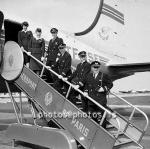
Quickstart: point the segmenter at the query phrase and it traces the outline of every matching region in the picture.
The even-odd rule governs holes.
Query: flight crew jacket
[[[27,52],[28,50],[29,43],[33,35],[31,31],[23,32],[25,31],[19,31],[18,34],[18,44],[21,46],[19,47],[23,47]]]
[[[79,63],[76,68],[76,69],[73,73],[70,78],[67,79],[70,81],[74,84],[78,85],[83,86],[83,83],[82,83],[84,79],[90,71],[91,70],[91,66],[89,62],[85,61],[83,63]]]
[[[64,77],[68,77],[72,74],[71,67],[71,63],[72,61],[71,56],[66,50],[65,53],[63,55],[59,54],[58,53],[56,61],[54,65],[51,66],[54,67],[58,67],[58,71],[59,75],[62,75]]]
[[[113,86],[113,84],[111,80],[108,75],[105,74],[101,72],[99,72],[96,78],[95,78],[93,73],[91,71],[87,76],[84,81],[85,86],[84,88],[84,92],[88,92],[88,95],[96,101],[102,105],[106,105],[107,103],[107,101],[106,96],[108,92]],[[91,102],[89,102],[89,104],[94,104]],[[101,91],[100,89],[101,87]]]
[[[51,39],[49,42],[47,53],[48,54],[47,57],[47,61],[55,62],[57,57],[57,54],[60,53],[58,47],[62,42],[63,44],[63,39],[58,37],[57,36],[55,40]]]

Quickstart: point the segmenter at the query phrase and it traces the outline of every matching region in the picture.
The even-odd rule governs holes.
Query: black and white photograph
[[[150,0],[0,0],[0,149],[150,149],[150,46]]]

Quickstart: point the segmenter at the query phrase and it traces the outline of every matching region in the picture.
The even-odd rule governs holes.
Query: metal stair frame
[[[117,132],[116,132],[119,136],[120,132],[124,133],[129,131],[130,121],[132,119],[135,109],[139,111],[143,114],[146,119],[146,124],[144,128],[141,133],[141,136],[137,140],[132,138],[132,140],[140,146],[139,142],[140,142],[148,126],[149,122],[146,114],[142,111],[136,107],[129,103],[128,104],[134,107],[134,111],[131,113],[130,120],[126,120],[123,118],[117,113],[115,113],[107,109],[88,96],[85,96],[83,92],[75,87],[74,85],[67,81],[60,75],[59,75],[44,64],[31,55],[30,55],[23,49],[22,48],[23,51],[40,64],[46,69],[47,69],[52,73],[57,76],[69,85],[69,88],[65,99],[60,93],[55,90],[51,86],[44,82],[40,77],[35,74],[30,70],[24,66],[23,70],[20,76],[16,81],[15,79],[15,84],[20,88],[20,84],[26,83],[21,80],[22,78],[26,79],[27,83],[30,87],[28,86],[24,88],[21,88],[22,90],[26,92],[29,97],[37,104],[41,107],[41,109],[49,115],[49,112],[54,112],[54,108],[56,110],[57,108],[57,112],[63,112],[64,109],[69,111],[70,107],[71,109],[72,107],[74,112],[81,111],[79,112],[84,113],[80,110],[74,105],[69,101],[66,99],[70,93],[70,89],[73,88],[81,94],[91,101],[96,105],[105,111],[105,113],[103,119],[108,115],[111,116],[111,120],[109,119],[110,122],[112,120],[116,122],[113,126],[117,128]],[[77,118],[75,121],[82,124],[89,125],[89,129],[91,125],[90,123],[95,124],[92,126],[96,127],[90,132],[93,132],[91,142],[89,137],[89,139],[86,139],[90,141],[86,142],[84,141],[86,136],[81,129],[81,137],[79,137],[78,141],[86,148],[92,148],[97,146],[95,145],[101,145],[102,147],[102,143],[106,144],[106,145],[110,143],[110,145],[108,149],[113,145],[115,144],[115,139],[118,139],[113,136],[106,130],[101,127],[96,123],[92,120],[88,119],[87,122],[85,119]],[[48,95],[50,90],[49,89],[50,87],[53,92],[53,93],[57,94],[62,98],[60,99],[56,99],[60,101],[58,102],[57,100],[57,107],[51,107],[51,111],[49,111],[49,107],[53,101],[47,101],[52,99],[46,99],[46,92],[48,97],[52,95]],[[65,125],[64,121],[68,121],[71,124],[74,119],[72,116],[70,120],[70,118],[66,119],[62,119],[56,118],[55,120],[65,127],[65,129],[69,129],[67,125]],[[110,141],[104,143],[103,139],[102,134],[108,134],[109,138],[106,137],[105,139]],[[30,75],[31,80],[28,80],[25,73],[26,70],[31,72]],[[44,93],[40,92],[39,92],[40,91],[42,87]],[[124,123],[124,127],[122,129],[122,122]],[[69,132],[74,128],[70,127]],[[115,96],[117,96],[113,93],[110,93]],[[34,79],[34,82],[30,81]],[[75,133],[73,137],[76,137]],[[131,138],[130,134],[128,137]],[[47,90],[44,89],[47,88]],[[39,90],[37,89],[40,88]],[[45,100],[40,100],[43,99]]]

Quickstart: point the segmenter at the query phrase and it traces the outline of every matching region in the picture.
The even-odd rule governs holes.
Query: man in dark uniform
[[[54,65],[53,64],[52,69],[53,67],[57,67],[58,69],[58,74],[65,78],[69,77],[70,76],[72,72],[71,71],[71,63],[72,61],[71,56],[66,50],[66,44],[62,43],[63,44],[60,44],[58,48],[59,48],[60,54],[58,54]],[[67,88],[67,84],[62,81],[62,80],[57,78],[54,83],[54,85],[53,85],[55,89],[57,89],[60,93],[64,94],[65,91],[66,93]]]
[[[52,28],[50,31],[50,34],[51,32],[53,38],[49,41],[49,43],[47,53],[48,54],[47,57],[47,63],[46,65],[52,67],[54,71],[58,73],[58,71],[57,67],[53,67],[52,66],[55,64],[58,52],[59,53],[60,53],[58,47],[59,45],[63,43],[63,39],[58,37],[57,34],[58,34],[58,30],[56,28]],[[52,82],[55,82],[53,81],[57,78],[52,74],[51,73],[52,78]]]
[[[111,80],[108,75],[105,74],[100,71],[100,62],[96,61],[93,61],[91,64],[91,71],[87,76],[84,81],[85,87],[84,86],[84,91],[85,95],[88,95],[104,107],[107,108],[107,101],[106,96],[109,91],[112,87],[113,85]],[[90,101],[88,99],[88,113],[89,111],[93,119],[97,122],[99,122],[99,120],[102,116],[104,112],[104,110],[103,110]],[[101,126],[106,127],[106,120],[105,118],[103,125]],[[95,117],[94,113],[98,114],[97,115],[97,117]]]
[[[91,66],[89,62],[87,62],[87,58],[86,53],[85,51],[82,51],[78,53],[78,55],[80,59],[80,63],[78,64],[76,69],[73,73],[69,79],[71,80],[71,83],[82,86],[83,85],[82,82],[85,76],[90,72],[91,68]]]
[[[31,31],[27,31],[29,30],[27,29],[29,25],[28,22],[27,23],[26,21],[22,23],[23,30],[18,32],[18,45],[19,43],[20,47],[23,47],[25,51],[26,50],[28,53],[29,47],[28,49],[29,43],[29,42],[32,36],[33,36]],[[24,54],[24,64],[28,67],[29,67],[29,63],[30,59],[28,55],[25,53]]]
[[[68,80],[73,84],[78,85],[79,85],[79,89],[82,90],[83,90],[83,83],[82,83],[84,79],[90,71],[91,70],[91,66],[89,62],[87,62],[87,56],[85,51],[82,51],[78,53],[79,59],[80,57],[80,63],[77,65],[76,69]],[[76,100],[75,102],[77,96],[80,94],[77,92],[78,91],[72,90],[70,94],[71,101],[75,104]],[[82,98],[83,108],[85,112],[87,107],[87,102],[85,101],[88,101],[83,99],[85,98]]]

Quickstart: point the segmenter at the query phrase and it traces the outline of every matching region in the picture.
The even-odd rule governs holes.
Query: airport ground
[[[4,99],[0,98],[0,124],[5,123],[12,123],[14,122],[15,114],[11,114],[13,113],[13,109],[11,103],[9,102],[4,101]],[[143,109],[146,113],[148,116],[150,121],[150,108],[148,107],[150,104],[150,93],[149,95],[141,96],[133,96],[131,97],[127,96],[126,99],[131,102],[131,103],[135,105],[139,105],[143,106]],[[5,126],[1,125],[0,132],[0,148],[5,149],[10,149],[9,146],[11,143],[9,139],[8,141],[5,137],[5,131],[2,131],[2,127],[4,127]],[[111,104],[113,108],[117,108],[116,107],[116,105],[118,105],[120,106],[117,110],[119,110],[123,114],[127,116],[130,112],[130,108],[125,108],[126,104],[122,109],[121,106],[120,105],[124,105],[120,103],[115,101],[113,98],[110,98],[108,103]],[[145,148],[146,149],[150,149],[150,125],[149,125],[144,137],[143,136],[142,144]],[[134,119],[133,119],[136,124],[142,128],[143,127],[145,123],[144,118],[139,115],[136,112]],[[23,111],[27,114],[24,116],[28,117],[32,116],[27,112],[29,110],[27,106],[27,111]],[[23,149],[21,148],[27,149],[29,149],[25,147],[19,146],[18,145],[18,149]],[[146,107],[144,110],[144,106]],[[114,105],[115,105],[114,107],[113,106]],[[9,122],[8,120],[9,118]]]

